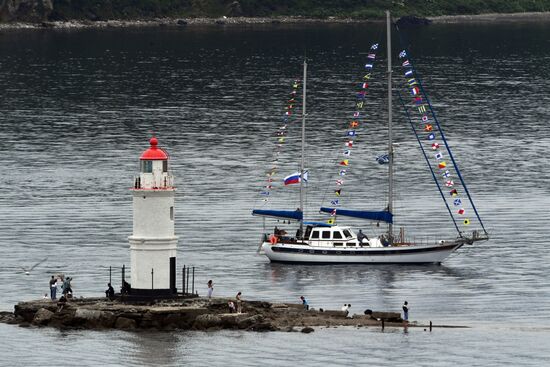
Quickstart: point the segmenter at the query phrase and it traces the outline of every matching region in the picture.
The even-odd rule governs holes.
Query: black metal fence
[[[198,292],[195,289],[195,266],[184,265],[181,271],[181,286],[179,293],[178,291],[176,278],[170,285],[170,289],[155,290],[154,285],[154,279],[155,273],[153,267],[151,270],[151,296],[160,292],[167,295],[187,297],[194,297],[198,296]],[[121,268],[121,279],[120,292],[121,296],[127,295],[131,295],[137,291],[132,292],[132,287],[130,283],[126,281],[126,268],[124,264]],[[111,265],[109,268],[109,283],[112,284],[113,274],[113,269]],[[142,293],[146,290],[139,290]]]

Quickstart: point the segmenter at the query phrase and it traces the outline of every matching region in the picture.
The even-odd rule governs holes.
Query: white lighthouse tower
[[[150,147],[140,156],[140,174],[135,179],[133,191],[133,233],[129,238],[131,257],[131,293],[138,295],[168,295],[176,293],[176,254],[178,238],[175,234],[174,225],[174,216],[175,188],[173,182],[173,178],[169,171],[169,156],[166,151],[158,147],[158,141],[154,136],[150,141]]]

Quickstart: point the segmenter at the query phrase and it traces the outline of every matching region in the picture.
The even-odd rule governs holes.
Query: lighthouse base
[[[120,294],[116,294],[114,298],[124,302],[130,303],[143,302],[148,302],[160,300],[173,299],[188,297],[181,294],[177,293],[177,290],[167,289],[137,289],[131,288],[128,293]]]

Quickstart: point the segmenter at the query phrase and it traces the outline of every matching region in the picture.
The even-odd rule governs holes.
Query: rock
[[[4,323],[8,323],[15,320],[15,315],[11,312],[7,312],[3,311],[1,312],[0,313],[0,322]]]
[[[404,16],[397,20],[396,24],[400,27],[404,28],[407,27],[411,27],[429,25],[432,21],[428,19],[414,16]]]
[[[381,312],[375,311],[369,316],[372,318],[382,320],[389,322],[401,322],[401,314],[397,312]]]
[[[300,331],[303,333],[310,333],[316,331],[313,328],[309,327],[305,327]]]
[[[246,330],[248,330],[260,332],[275,331],[276,331],[279,329],[272,324],[273,323],[267,322],[262,322],[253,325]]]
[[[197,330],[205,330],[213,327],[217,327],[221,326],[222,322],[221,318],[219,316],[211,314],[204,314],[198,316],[193,324],[193,328]]]
[[[215,21],[215,24],[220,25],[225,25],[226,23],[226,21],[219,19]]]
[[[9,0],[0,2],[0,21],[8,22],[12,21],[33,22],[41,22],[47,20],[53,9],[53,5],[52,0]]]
[[[79,308],[75,310],[74,319],[74,324],[85,324],[89,328],[93,329],[100,328],[110,328],[114,325],[116,321],[116,315],[112,312],[106,311],[94,310],[83,308]]]
[[[54,313],[44,308],[40,308],[36,313],[33,319],[33,324],[40,325],[45,325],[50,322],[54,315]]]
[[[136,328],[137,324],[135,320],[124,317],[118,317],[116,320],[114,327],[117,329],[132,329]]]
[[[188,24],[188,22],[186,20],[182,19],[178,19],[177,21],[177,25],[182,26],[184,26]]]
[[[264,322],[264,316],[258,314],[238,321],[237,326],[240,329],[247,329],[256,324],[258,324]]]

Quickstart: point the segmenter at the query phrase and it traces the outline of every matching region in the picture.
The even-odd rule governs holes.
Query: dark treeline
[[[44,14],[43,19],[54,20],[69,20],[73,19],[102,20],[120,19],[125,20],[170,17],[208,17],[231,16],[259,17],[282,16],[300,16],[324,18],[332,16],[362,19],[382,18],[386,9],[391,10],[394,16],[410,15],[425,16],[494,13],[509,13],[550,11],[550,0],[351,0],[51,0],[46,10],[44,0],[14,0],[11,4],[20,4],[20,9],[27,9],[32,5],[34,13]],[[5,1],[0,1],[0,6],[6,6]],[[9,19],[8,15],[4,14],[4,20]],[[12,18],[18,18],[16,13]]]

